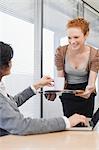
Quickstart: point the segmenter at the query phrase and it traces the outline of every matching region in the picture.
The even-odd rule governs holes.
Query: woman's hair
[[[82,28],[81,29],[84,35],[88,34],[86,33],[89,32],[89,22],[83,18],[79,18],[81,17],[74,19],[70,20],[67,24],[67,28],[76,27]]]
[[[9,65],[9,61],[13,58],[13,50],[11,46],[10,45],[0,41],[0,67],[4,66],[8,66]]]

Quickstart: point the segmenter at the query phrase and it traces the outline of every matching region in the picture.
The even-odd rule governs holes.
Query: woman
[[[62,103],[64,115],[69,117],[71,115],[74,113],[77,113],[82,114],[88,117],[92,117],[93,112],[94,108],[94,101],[96,93],[95,92],[95,83],[97,75],[98,69],[97,60],[99,60],[98,50],[89,45],[85,44],[85,42],[89,34],[89,23],[83,18],[75,18],[77,19],[70,20],[67,24],[67,33],[69,44],[67,45],[58,47],[56,51],[55,58],[55,64],[57,68],[57,73],[59,77],[65,77],[66,80],[65,89],[78,90],[83,90],[85,91],[75,95],[69,94],[63,94],[60,97]]]
[[[30,98],[34,95],[36,94],[36,90],[42,87],[46,86],[50,86],[53,84],[51,84],[53,80],[48,76],[43,77],[37,82],[26,89],[22,92],[18,94],[13,97],[7,93],[4,85],[2,81],[2,78],[5,76],[10,74],[12,64],[11,60],[13,56],[13,50],[10,45],[6,44],[7,43],[0,42],[0,136],[2,135],[11,134],[24,135],[42,133],[46,133],[51,132],[64,130],[68,127],[74,126],[79,123],[82,122],[86,125],[87,123],[87,118],[81,115],[75,114],[68,119],[68,118],[63,116],[63,117],[47,119],[39,119],[25,118],[20,112],[18,108],[20,106],[24,103]]]

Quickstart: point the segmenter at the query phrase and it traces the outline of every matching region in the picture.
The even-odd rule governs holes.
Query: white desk
[[[0,137],[0,150],[99,150],[99,132],[95,131],[62,131],[64,132],[59,132],[47,134],[34,135],[28,136],[15,136],[11,135],[2,137]]]

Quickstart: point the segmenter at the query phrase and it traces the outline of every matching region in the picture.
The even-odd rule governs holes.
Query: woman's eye
[[[68,37],[68,39],[71,39],[71,37]]]
[[[76,39],[80,37],[76,36],[73,38]],[[72,37],[68,37],[69,41],[71,38]]]
[[[80,37],[73,37],[77,39],[78,38]]]

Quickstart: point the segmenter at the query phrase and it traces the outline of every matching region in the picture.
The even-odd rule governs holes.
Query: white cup
[[[63,77],[55,77],[54,82],[54,86],[55,90],[64,90],[65,78]]]

